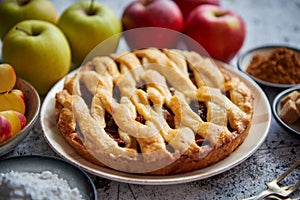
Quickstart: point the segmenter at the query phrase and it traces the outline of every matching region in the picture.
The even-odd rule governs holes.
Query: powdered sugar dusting
[[[6,173],[0,173],[0,196],[6,199],[28,200],[31,199],[41,199],[62,200],[60,199],[69,200],[83,200],[83,198],[78,189],[79,188],[71,188],[66,180],[53,173],[49,171],[44,171],[40,173],[22,172],[18,172],[13,171]]]

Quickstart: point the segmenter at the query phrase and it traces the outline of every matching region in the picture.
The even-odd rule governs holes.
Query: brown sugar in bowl
[[[273,87],[282,88],[287,88],[292,87],[300,83],[300,50],[292,47],[287,46],[273,45],[268,46],[263,46],[252,49],[244,53],[239,57],[237,65],[239,70],[242,71],[248,75],[258,83],[262,85]]]

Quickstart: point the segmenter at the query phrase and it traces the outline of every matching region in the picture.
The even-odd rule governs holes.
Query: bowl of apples
[[[32,85],[26,81],[22,79],[17,77],[13,67],[8,64],[0,64],[0,156],[8,153],[14,149],[29,133],[36,121],[37,120],[40,108],[40,98],[38,93]]]

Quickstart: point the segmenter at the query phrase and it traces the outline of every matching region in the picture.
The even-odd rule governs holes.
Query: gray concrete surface
[[[300,136],[286,131],[276,122],[272,116],[271,128],[265,141],[259,149],[249,158],[237,166],[225,172],[206,179],[177,185],[151,186],[139,185],[124,183],[113,181],[99,177],[97,178],[93,177],[98,188],[99,199],[142,199],[140,200],[160,199],[242,199],[252,195],[266,188],[265,182],[269,181],[276,177],[291,165],[296,159],[300,157]],[[223,7],[236,11],[243,17],[247,25],[247,37],[240,53],[257,46],[268,44],[286,44],[300,48],[300,0],[222,0],[221,3]],[[10,153],[4,157],[19,155],[28,155],[33,154],[57,156],[47,144],[44,139],[42,131],[39,122],[38,122],[27,138]],[[111,7],[120,17],[124,7],[131,1],[129,0],[102,0],[103,3]],[[53,0],[59,12],[74,1],[71,0]],[[276,90],[268,88],[263,88],[271,103],[274,97],[281,90]],[[236,66],[237,56],[231,62],[232,66]],[[299,172],[294,178],[299,179]]]

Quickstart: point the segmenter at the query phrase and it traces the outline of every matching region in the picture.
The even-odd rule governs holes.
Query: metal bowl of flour
[[[58,185],[65,181],[68,187],[79,192],[83,200],[97,200],[97,193],[94,184],[91,179],[84,171],[73,165],[57,157],[39,156],[38,155],[34,156],[31,156],[18,156],[0,160],[0,188],[7,187],[3,179],[4,178],[12,177],[13,172],[18,173],[17,175],[28,174],[36,175],[45,174],[49,177],[49,173],[52,177],[51,177],[54,181],[51,180],[53,183]],[[23,186],[24,185],[29,184],[24,180],[20,179],[17,183]],[[65,200],[71,199],[72,194],[70,194],[63,199]],[[49,196],[49,199],[57,199],[57,196]],[[5,197],[5,191],[0,191],[1,195]],[[38,185],[35,185],[38,191],[39,190]],[[50,188],[52,184],[47,186]],[[59,189],[63,190],[62,187]],[[55,176],[55,180],[53,177]],[[60,185],[62,186],[66,184]]]

